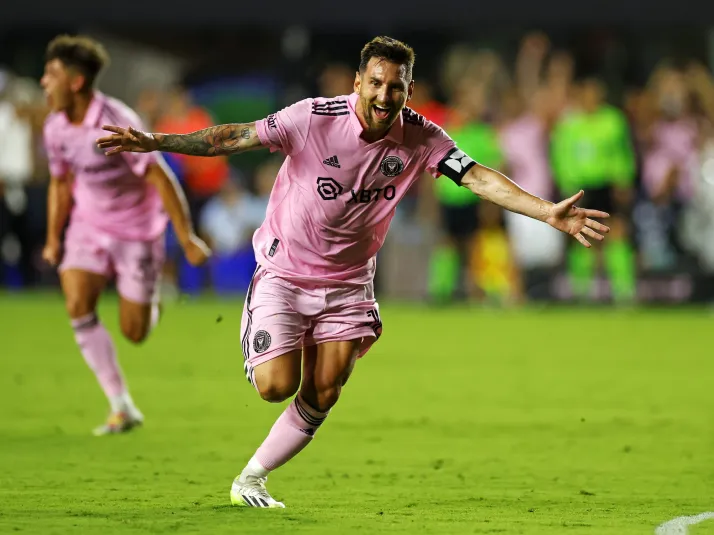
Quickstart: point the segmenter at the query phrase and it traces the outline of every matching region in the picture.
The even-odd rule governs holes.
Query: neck
[[[93,92],[92,91],[85,93],[77,93],[74,97],[71,105],[65,112],[71,124],[80,124],[83,122],[89,106],[93,97]]]

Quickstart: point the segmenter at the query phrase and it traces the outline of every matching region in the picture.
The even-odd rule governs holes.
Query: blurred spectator
[[[412,99],[406,105],[436,124],[443,127],[447,120],[449,112],[449,108],[437,100],[434,95],[434,89],[429,78],[425,77],[419,79],[415,84],[413,95]]]
[[[655,70],[650,83],[650,89],[657,108],[658,117],[650,129],[643,158],[642,176],[645,198],[638,206],[638,216],[653,223],[649,226],[639,225],[640,251],[643,265],[650,269],[661,270],[674,268],[683,249],[676,233],[684,207],[691,201],[702,173],[701,158],[705,135],[712,123],[714,86],[708,73],[703,67],[693,64],[685,70],[665,65]]]
[[[545,88],[539,88],[527,107],[518,89],[514,89],[505,93],[502,101],[499,134],[504,156],[504,171],[509,177],[526,190],[544,199],[555,200],[555,193],[548,158],[549,131],[544,100],[548,97]],[[551,227],[540,222],[511,212],[504,214],[515,260],[522,271],[526,288],[533,287],[536,291],[540,280],[550,276],[550,271],[561,263],[565,241],[560,233]]]
[[[535,33],[525,37],[518,54],[515,71],[515,86],[502,94],[500,109],[499,133],[505,161],[504,170],[512,180],[531,193],[548,200],[556,200],[548,153],[551,126],[555,118],[554,104],[563,92],[561,86],[569,87],[570,79],[566,72],[556,81],[543,79],[544,66],[550,45],[546,35]],[[539,294],[543,294],[541,281],[549,279],[552,269],[561,264],[564,245],[564,236],[547,225],[511,212],[504,213],[514,256],[518,265],[522,269],[526,287]]]
[[[603,262],[610,282],[611,296],[617,302],[628,302],[635,298],[635,258],[627,236],[627,223],[630,217],[630,207],[635,170],[635,163],[628,126],[623,113],[605,102],[605,87],[601,81],[592,77],[581,80],[577,88],[577,107],[566,113],[555,127],[552,140],[552,163],[557,183],[562,196],[569,196],[584,188],[586,194],[580,205],[609,212],[612,217],[609,223],[612,230],[603,249],[596,249],[597,255],[581,247],[571,247],[569,258],[570,277],[573,291],[578,298],[591,297],[598,259]]]
[[[8,70],[0,70],[0,278],[8,285],[19,286],[33,282],[35,271],[32,261],[32,254],[38,240],[36,229],[28,209],[28,194],[27,187],[33,178],[35,167],[35,140],[33,130],[34,112],[37,108],[37,97],[41,94],[36,85],[16,77]]]
[[[324,67],[318,79],[319,92],[319,96],[330,98],[338,96],[351,94],[354,90],[354,85],[356,70],[351,68],[346,64],[338,62],[331,62]]]
[[[211,197],[219,192],[228,177],[229,169],[227,159],[223,157],[214,157],[208,158],[183,155],[177,155],[183,172],[182,181],[185,186],[188,199],[194,218],[198,220],[203,207]],[[170,92],[167,101],[167,109],[155,125],[157,131],[183,134],[207,128],[214,125],[214,121],[204,109],[192,103],[189,93],[185,88],[177,87]]]
[[[442,227],[445,233],[445,241],[434,251],[430,264],[429,295],[438,301],[449,300],[458,294],[464,297],[475,294],[471,286],[472,279],[466,276],[472,248],[478,224],[477,207],[480,201],[470,190],[459,186],[446,177],[442,176],[434,182],[434,191],[440,207]],[[484,121],[489,97],[489,88],[476,80],[464,79],[460,85],[455,89],[453,109],[446,127],[447,131],[461,149],[481,164],[498,169],[502,167],[503,159],[496,130]]]
[[[225,182],[220,192],[207,203],[202,213],[199,228],[216,255],[230,256],[250,245],[252,234],[260,225],[266,215],[260,200],[245,190],[238,180],[231,179]]]
[[[474,294],[479,298],[493,304],[515,304],[521,302],[524,297],[521,275],[508,236],[504,231],[502,218],[504,211],[490,202],[485,202],[480,205],[479,216],[479,228],[474,238],[470,252],[469,266],[473,282]]]
[[[265,215],[265,208],[260,199],[252,195],[236,180],[231,179],[224,183],[221,192],[207,203],[201,215],[200,228],[202,234],[215,252],[210,264],[212,286],[218,294],[245,293],[252,277],[256,264],[251,242],[252,235],[262,222]]]
[[[152,87],[147,87],[140,92],[136,102],[135,109],[139,115],[145,127],[150,131],[155,131],[155,126],[163,114],[162,103],[165,96],[159,89]]]
[[[206,203],[221,190],[228,177],[229,169],[227,158],[223,157],[206,158],[179,154],[170,154],[166,160],[179,179],[185,191],[192,217],[194,227],[200,230],[201,213]],[[182,134],[204,129],[215,124],[209,114],[202,108],[193,104],[186,88],[175,86],[166,98],[166,110],[156,110],[150,93],[145,98],[143,111],[150,121],[153,113],[164,111],[154,126],[155,131]],[[182,257],[171,227],[167,228],[167,257],[164,265],[162,294],[168,297],[176,294],[177,282],[179,278],[179,264],[183,265]],[[201,281],[202,268],[193,268],[186,265],[182,271],[185,275],[184,279],[188,280],[188,273],[197,281]],[[194,288],[200,287],[201,282],[191,283]]]
[[[575,66],[573,57],[568,51],[558,50],[552,53],[547,68],[545,79],[545,86],[548,95],[547,106],[549,120],[554,121],[559,118],[573,106],[577,106],[576,89],[573,82]]]

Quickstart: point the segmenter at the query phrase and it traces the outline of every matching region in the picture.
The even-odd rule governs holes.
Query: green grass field
[[[0,295],[0,533],[189,533],[222,534],[362,533],[653,534],[657,525],[678,516],[714,511],[714,318],[708,310],[630,311],[559,309],[507,311],[456,309],[440,310],[383,303],[384,336],[356,370],[341,400],[309,449],[271,476],[269,489],[289,507],[284,510],[256,510],[230,507],[228,487],[282,409],[262,402],[243,377],[239,335],[241,302],[208,300],[168,305],[163,322],[146,345],[135,349],[121,339],[117,344],[135,399],[147,417],[147,426],[133,434],[95,439],[89,431],[106,416],[106,402],[77,350],[58,295]],[[112,333],[117,333],[116,301],[107,297],[100,309]],[[692,535],[714,534],[714,519],[689,528]]]

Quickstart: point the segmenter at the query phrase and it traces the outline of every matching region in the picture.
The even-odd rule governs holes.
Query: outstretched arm
[[[109,149],[106,154],[111,155],[123,152],[145,152],[158,151],[200,156],[214,156],[234,154],[263,147],[258,135],[254,121],[253,123],[219,125],[187,134],[171,134],[142,132],[131,127],[125,128],[113,125],[106,125],[102,127],[113,134],[97,139],[97,145],[103,149]]]
[[[590,243],[585,236],[599,241],[603,239],[603,234],[608,233],[610,228],[590,218],[605,218],[610,217],[607,213],[595,210],[583,209],[575,206],[576,202],[582,198],[583,191],[557,204],[539,198],[527,192],[502,174],[492,169],[476,164],[470,168],[461,181],[461,185],[470,189],[473,193],[506,209],[544,222],[559,230],[574,236],[584,247],[591,247]]]

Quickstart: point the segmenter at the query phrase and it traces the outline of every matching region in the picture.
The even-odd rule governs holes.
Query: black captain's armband
[[[452,180],[458,185],[460,185],[465,174],[477,163],[461,150],[457,148],[450,150],[439,163],[437,167],[438,172],[446,176]]]

